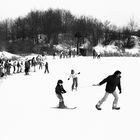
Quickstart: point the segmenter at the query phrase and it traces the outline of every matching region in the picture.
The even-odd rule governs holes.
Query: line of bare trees
[[[4,44],[8,42],[13,42],[15,43],[20,40],[21,41],[25,42],[25,40],[30,40],[31,43],[29,48],[26,44],[26,46],[20,46],[23,48],[11,48],[13,47],[6,48],[11,51],[15,49],[32,51],[32,46],[31,44],[36,44],[38,43],[38,34],[43,34],[47,36],[46,43],[57,44],[59,43],[59,34],[63,34],[67,36],[67,40],[65,37],[65,40],[61,40],[61,41],[65,41],[68,43],[72,43],[72,45],[76,45],[84,43],[84,39],[86,38],[91,42],[91,46],[95,46],[99,43],[101,43],[105,45],[107,45],[112,41],[116,40],[120,40],[123,41],[127,39],[128,41],[131,36],[131,35],[135,35],[140,36],[140,30],[136,29],[136,25],[134,20],[130,18],[130,22],[127,27],[118,28],[116,25],[112,25],[109,21],[105,21],[104,23],[95,18],[82,16],[78,17],[75,16],[70,13],[70,11],[63,10],[57,9],[55,10],[51,9],[46,10],[48,11],[43,11],[35,10],[37,11],[32,11],[29,13],[24,17],[19,17],[14,20],[10,19],[7,19],[3,21],[0,21],[0,42],[4,42]],[[123,46],[130,48],[129,44],[128,42]],[[1,45],[2,47],[5,45]]]

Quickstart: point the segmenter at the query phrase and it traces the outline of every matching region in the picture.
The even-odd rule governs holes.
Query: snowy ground
[[[110,57],[92,60],[92,57],[80,57],[68,59],[52,59],[52,57],[48,59],[50,74],[43,74],[44,70],[37,70],[37,72],[32,72],[29,76],[25,76],[23,73],[10,76],[5,79],[0,79],[0,140],[136,140],[140,139],[139,131],[140,123],[140,106],[139,97],[140,99],[139,86],[140,72],[139,68],[140,58],[124,57]],[[95,104],[103,97],[104,93],[105,85],[98,87],[90,86],[93,84],[97,84],[104,78],[110,74],[113,74],[115,70],[120,70],[122,73],[121,83],[122,81],[122,94],[119,95],[119,101],[118,106],[120,106],[122,110],[112,110],[112,106],[113,96],[110,95],[106,102],[102,106],[102,111],[95,110]],[[58,105],[58,100],[55,95],[54,89],[58,79],[62,79],[64,82],[64,88],[68,91],[64,94],[65,104],[70,107],[77,106],[77,109],[73,110],[63,110],[50,108]],[[78,72],[82,72],[79,76],[79,87],[78,91],[71,92],[71,81],[66,80],[69,76],[71,68]]]

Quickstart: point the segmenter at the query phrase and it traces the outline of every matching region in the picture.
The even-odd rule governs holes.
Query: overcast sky
[[[140,4],[139,0],[4,0],[0,2],[0,20],[10,18],[14,19],[20,16],[24,16],[28,14],[31,10],[48,10],[49,8],[56,9],[58,8],[61,9],[69,10],[73,15],[78,16],[82,15],[89,16],[96,18],[102,21],[103,22],[106,20],[110,21],[111,23],[116,25],[119,26],[124,26],[128,24],[131,18],[135,19],[134,20],[138,25],[140,28]]]

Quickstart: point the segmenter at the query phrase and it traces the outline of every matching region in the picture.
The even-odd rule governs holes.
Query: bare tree
[[[132,33],[133,32],[136,31],[136,30],[138,26],[134,19],[134,17],[131,17],[129,23],[128,22],[128,27]]]

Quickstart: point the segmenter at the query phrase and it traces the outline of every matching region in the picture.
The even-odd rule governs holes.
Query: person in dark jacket
[[[27,59],[25,62],[25,75],[29,75],[30,67],[30,60]]]
[[[99,86],[100,86],[104,84],[105,82],[106,84],[106,88],[105,90],[106,92],[103,98],[97,103],[95,107],[99,110],[101,110],[100,106],[101,106],[103,102],[107,99],[108,95],[111,94],[114,96],[114,100],[113,102],[112,109],[114,109],[119,110],[120,108],[121,107],[117,107],[118,100],[118,96],[115,90],[116,90],[116,88],[117,86],[121,94],[121,82],[120,84],[121,73],[118,69],[117,71],[115,71],[113,75],[110,75],[99,83],[99,84],[96,85]]]
[[[36,64],[36,58],[34,56],[31,60],[31,65],[34,69],[34,72],[36,72],[36,66],[37,62]]]
[[[45,69],[44,73],[46,73],[46,70],[49,74],[48,63],[47,61],[45,64]]]
[[[62,108],[66,108],[65,104],[64,103],[64,99],[62,95],[62,94],[66,93],[65,89],[63,87],[63,81],[62,80],[58,80],[57,85],[55,89],[55,92],[59,100],[59,106],[57,107]]]

